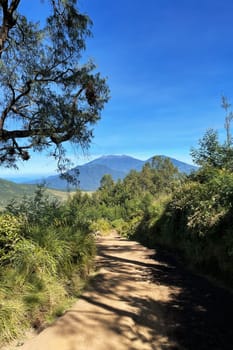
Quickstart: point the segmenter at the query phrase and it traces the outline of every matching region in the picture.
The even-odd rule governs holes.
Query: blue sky
[[[219,130],[221,136],[224,137],[224,112],[221,108],[221,96],[226,95],[233,104],[233,0],[227,0],[123,0],[113,1],[105,0],[79,0],[79,8],[88,14],[93,21],[93,38],[88,40],[85,56],[93,58],[101,74],[108,77],[108,82],[111,92],[111,99],[102,114],[102,118],[94,129],[94,137],[88,156],[82,157],[82,151],[70,154],[76,165],[105,154],[126,154],[142,159],[146,159],[157,154],[167,155],[186,162],[191,163],[190,150],[210,127]],[[39,156],[34,156],[28,165],[20,165],[20,171],[12,173],[19,176],[31,173],[52,173],[56,166],[50,159]],[[22,8],[25,13],[36,19],[42,19],[46,11],[46,2],[22,0]],[[3,175],[10,172],[0,169]]]

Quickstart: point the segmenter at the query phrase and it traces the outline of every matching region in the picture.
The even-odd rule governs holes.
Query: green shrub
[[[14,254],[15,248],[17,244],[21,237],[22,227],[22,222],[23,222],[21,217],[14,217],[13,215],[7,214],[2,214],[0,217],[0,264],[4,264],[9,263],[12,258]]]
[[[99,231],[103,234],[107,233],[112,227],[109,221],[105,220],[107,219],[100,218],[95,221],[90,225],[90,229],[92,232],[96,232]]]
[[[127,231],[128,223],[122,218],[118,219],[117,219],[111,222],[112,227],[121,235]]]
[[[12,266],[16,269],[27,278],[29,276],[34,273],[40,275],[45,273],[49,275],[56,275],[57,271],[57,262],[55,258],[50,254],[48,250],[40,246],[35,242],[26,239],[22,239],[18,241],[15,247],[14,257],[12,259]]]
[[[80,274],[83,278],[86,278],[93,266],[94,260],[94,258],[96,254],[96,246],[94,238],[92,234],[87,234],[77,233],[77,234],[73,236],[72,247],[72,258]]]
[[[229,285],[233,285],[233,191],[233,174],[224,169],[202,169],[194,175],[176,191],[168,202],[165,201],[163,206],[155,204],[154,209],[146,212],[136,230],[134,237],[153,248],[157,244],[165,246],[184,257],[185,263],[194,266],[203,272],[208,273],[217,278],[225,281]]]
[[[27,322],[23,316],[25,311],[24,305],[22,301],[15,298],[14,299],[2,300],[1,298],[0,313],[0,326],[1,332],[0,341],[0,345],[4,343],[12,340],[17,337],[21,335],[27,326],[29,326],[29,322]]]
[[[26,198],[20,203],[11,203],[8,207],[6,212],[0,215],[0,298],[1,302],[0,309],[0,343],[7,341],[18,336],[25,326],[30,325],[36,328],[41,328],[45,322],[62,313],[65,307],[73,301],[73,297],[78,295],[91,269],[94,265],[94,259],[96,251],[95,241],[93,235],[87,234],[91,216],[86,219],[80,200],[85,206],[85,212],[90,214],[89,197],[81,198],[79,193],[75,201],[62,205],[49,199],[40,187],[33,198]],[[106,227],[100,222],[102,227]]]

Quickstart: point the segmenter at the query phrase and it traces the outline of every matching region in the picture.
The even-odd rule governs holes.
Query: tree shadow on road
[[[74,335],[77,331],[77,325],[82,324],[82,329],[86,330],[87,336],[91,336],[91,332],[97,331],[92,328],[96,321],[101,329],[107,329],[112,334],[120,337],[124,349],[133,350],[233,350],[233,344],[232,318],[233,312],[233,296],[225,290],[212,285],[209,281],[186,270],[168,254],[156,252],[145,248],[138,244],[121,239],[121,245],[115,238],[110,240],[104,239],[99,241],[98,246],[97,274],[91,280],[87,289],[80,299],[84,304],[85,308],[66,310],[66,319],[62,318],[57,321],[57,331],[63,336]],[[166,298],[156,294],[157,289],[163,291],[169,291]],[[145,291],[145,284],[148,288],[148,295]]]
[[[103,258],[102,263],[108,262],[108,268],[120,273],[124,273],[126,277],[137,280],[138,276],[132,276],[127,270],[127,266],[133,265],[139,272],[141,268],[141,280],[145,279],[151,283],[175,288],[179,288],[180,293],[171,293],[171,300],[166,302],[140,298],[134,295],[129,298],[122,295],[122,299],[141,310],[141,314],[138,315],[136,321],[140,323],[140,319],[151,330],[151,334],[156,331],[157,322],[152,322],[152,311],[157,313],[164,319],[160,319],[166,329],[166,334],[177,343],[177,349],[200,350],[233,350],[233,331],[232,327],[233,303],[233,297],[231,293],[224,289],[216,286],[203,277],[194,274],[188,271],[169,254],[156,252],[153,255],[153,259],[150,263],[134,260],[134,250],[140,249],[140,245],[136,246],[133,250],[131,245],[126,243],[126,245],[119,248],[121,252],[132,250],[132,259],[116,256],[112,257],[111,254],[116,248],[103,245],[99,248],[99,255]],[[114,291],[118,282],[113,280],[108,282],[102,283],[100,278],[99,284],[96,280],[95,287],[101,293],[107,293],[109,290]]]

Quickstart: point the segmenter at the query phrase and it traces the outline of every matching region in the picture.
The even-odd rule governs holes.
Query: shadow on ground
[[[107,265],[109,271],[117,272],[124,276],[120,283],[118,278],[106,279],[104,274],[99,274],[89,288],[94,288],[97,293],[114,298],[120,298],[134,308],[140,312],[131,312],[119,309],[107,304],[100,303],[96,300],[83,296],[88,302],[102,307],[104,310],[113,312],[119,316],[128,316],[138,325],[142,324],[148,328],[151,344],[160,335],[161,337],[167,335],[175,345],[164,344],[161,348],[168,349],[207,350],[233,350],[233,329],[232,325],[233,309],[233,298],[232,294],[221,288],[212,285],[209,281],[186,270],[169,255],[162,253],[156,252],[153,256],[154,261],[150,263],[144,263],[140,261],[134,260],[134,253],[142,247],[139,245],[133,246],[129,243],[125,242],[124,246],[119,246],[113,244],[117,242],[113,239],[112,246],[102,243],[99,247],[99,254],[100,258],[97,268]],[[175,290],[179,289],[179,293],[175,292],[170,294],[171,298],[167,301],[157,301],[151,298],[145,298],[132,294],[130,288],[138,279],[147,281],[151,284],[166,286]],[[131,259],[114,255],[117,251],[122,253],[131,251]],[[123,293],[119,285],[122,283],[128,287],[127,293]],[[138,272],[133,276],[128,266],[133,266]],[[138,332],[136,336],[141,336]],[[157,349],[152,346],[151,349]],[[126,285],[124,280],[128,282]]]
[[[54,349],[80,350],[233,350],[233,332],[232,328],[233,306],[233,296],[227,291],[212,285],[209,281],[186,270],[169,255],[164,252],[151,250],[146,248],[135,242],[131,242],[115,236],[98,239],[97,275],[93,277],[87,289],[73,308],[69,310],[48,329],[39,335],[41,347],[48,343],[46,336],[50,334],[49,339],[58,340]],[[26,350],[37,349],[29,344]],[[49,345],[45,345],[45,350],[50,349]]]

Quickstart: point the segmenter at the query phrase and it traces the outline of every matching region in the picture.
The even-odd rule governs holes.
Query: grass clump
[[[53,200],[44,193],[44,189],[40,187],[31,199],[25,198],[20,204],[11,202],[7,208],[0,216],[0,250],[1,254],[0,263],[0,341],[1,345],[19,336],[30,326],[39,330],[56,317],[61,315],[67,307],[74,303],[74,297],[78,295],[92,267],[95,254],[95,244],[93,236],[89,234],[88,226],[79,220],[76,215],[69,214],[75,209],[68,203],[59,203]]]

